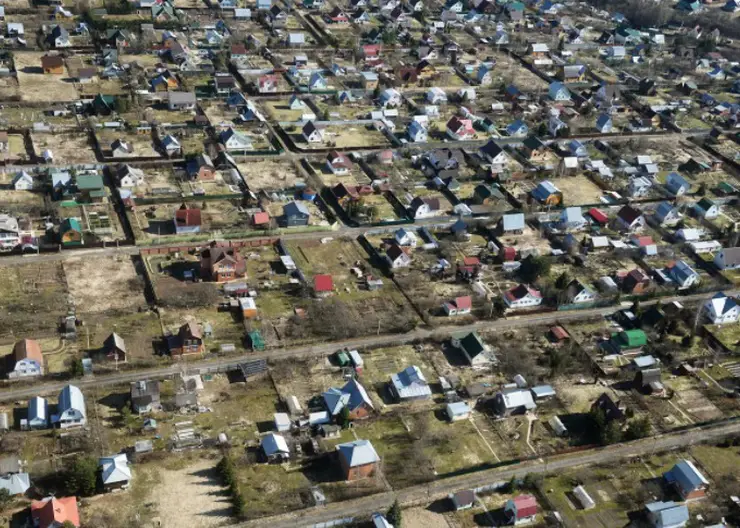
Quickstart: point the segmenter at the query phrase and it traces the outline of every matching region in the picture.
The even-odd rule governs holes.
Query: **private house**
[[[479,205],[488,205],[499,202],[505,201],[506,199],[499,186],[484,183],[480,183],[474,188],[472,200],[473,203]]]
[[[417,143],[428,142],[428,129],[423,123],[418,120],[412,120],[409,125],[407,129],[407,133],[410,141]]]
[[[409,206],[409,210],[411,214],[415,219],[432,217],[440,213],[440,202],[439,198],[419,197],[414,198]]]
[[[516,120],[507,126],[505,130],[510,137],[525,137],[529,134],[529,129],[527,125],[521,120]]]
[[[144,173],[142,169],[135,168],[128,164],[122,164],[117,167],[116,174],[118,182],[118,186],[125,189],[130,189],[144,184],[145,180]]]
[[[471,413],[471,409],[467,403],[463,401],[446,404],[445,413],[451,423],[452,422],[463,420],[469,418]]]
[[[127,360],[126,346],[123,338],[113,331],[106,339],[103,346],[103,352],[108,360],[112,361],[125,363]]]
[[[497,393],[493,401],[493,408],[497,415],[502,416],[508,416],[524,414],[537,408],[530,390],[526,388],[513,388],[511,389],[505,389]]]
[[[190,180],[211,181],[215,180],[216,169],[210,157],[206,153],[202,153],[189,161],[186,166],[186,171]]]
[[[632,329],[630,330],[625,330],[612,334],[608,342],[604,343],[604,345],[610,347],[615,353],[626,354],[634,354],[638,352],[647,345],[647,337],[644,331],[639,329]]]
[[[176,334],[167,337],[168,348],[171,356],[181,358],[186,355],[202,354],[205,350],[202,327],[197,323],[191,322],[182,325]]]
[[[526,226],[525,221],[525,217],[523,213],[513,213],[511,214],[506,214],[502,216],[501,225],[502,232],[505,234],[522,234]]]
[[[680,221],[681,215],[677,208],[670,203],[665,201],[660,203],[654,214],[655,219],[662,225],[674,225]]]
[[[446,302],[441,306],[447,316],[465,315],[470,314],[472,307],[472,300],[471,296],[462,296],[450,301]]]
[[[737,322],[740,317],[740,307],[735,299],[726,295],[722,292],[718,292],[708,301],[704,304],[703,309],[708,320],[713,324],[724,324]]]
[[[200,256],[201,278],[208,278],[215,282],[221,282],[233,280],[237,278],[242,278],[246,276],[246,262],[244,258],[237,248],[220,243],[212,242],[209,246],[200,252]]]
[[[313,293],[315,297],[327,297],[333,293],[333,279],[331,275],[325,274],[314,275],[313,282]]]
[[[55,25],[47,38],[47,41],[52,48],[58,49],[63,48],[70,47],[71,44],[69,38],[69,34],[67,30],[59,25]]]
[[[29,402],[27,412],[27,427],[30,429],[43,429],[47,427],[49,422],[48,403],[46,399],[37,396],[30,399]]]
[[[350,419],[354,420],[367,418],[374,409],[372,402],[365,389],[356,379],[352,378],[341,389],[331,388],[322,394],[323,401],[327,410],[332,416],[336,416],[341,413],[343,408],[347,407]]]
[[[581,64],[564,64],[559,67],[557,75],[559,79],[564,82],[574,83],[583,81],[587,70],[586,66]]]
[[[394,240],[399,246],[408,247],[416,247],[418,240],[414,233],[403,228],[399,228],[394,234]]]
[[[268,462],[282,462],[288,460],[290,456],[290,450],[284,437],[281,435],[274,433],[269,433],[261,439],[260,446],[264,455]]]
[[[507,153],[496,143],[492,140],[489,140],[486,144],[479,149],[479,153],[483,159],[490,164],[490,169],[492,173],[500,173],[506,170],[508,167],[510,159]]]
[[[201,216],[201,210],[197,208],[191,207],[183,203],[175,212],[173,220],[176,234],[188,234],[200,232],[202,219]]]
[[[562,212],[560,218],[559,227],[564,230],[571,231],[581,230],[586,225],[586,221],[583,215],[580,207],[567,207]]]
[[[534,522],[538,512],[538,505],[535,497],[531,495],[520,495],[507,501],[504,507],[504,514],[510,524],[517,526]]]
[[[714,259],[714,264],[721,270],[731,269],[731,270],[740,268],[740,247],[734,247],[730,248],[722,248],[717,254]]]
[[[401,93],[397,90],[393,88],[387,88],[380,93],[379,100],[379,104],[385,108],[390,107],[395,107],[399,106],[402,102],[402,98]]]
[[[391,268],[395,269],[407,267],[411,264],[412,258],[402,247],[395,243],[392,243],[386,250],[385,257]]]
[[[642,229],[645,225],[645,219],[641,211],[629,205],[624,205],[619,211],[616,218],[617,227],[621,230],[630,231],[630,232]]]
[[[123,452],[112,456],[100,458],[99,463],[100,476],[103,487],[107,492],[115,489],[123,489],[128,488],[132,477],[132,473],[128,463],[127,456]]]
[[[687,263],[683,260],[679,260],[666,267],[665,273],[679,288],[683,289],[691,287],[700,280],[699,274]]]
[[[6,490],[10,496],[23,495],[26,493],[31,486],[30,476],[28,473],[15,471],[13,472],[4,472],[0,478],[0,490]]]
[[[475,79],[479,85],[483,86],[487,86],[491,85],[493,81],[492,77],[491,70],[486,64],[481,64],[477,69],[475,73]]]
[[[487,344],[486,345],[476,331],[468,333],[453,335],[450,342],[453,348],[457,349],[463,354],[469,365],[475,368],[485,368],[496,362],[496,358]]]
[[[646,368],[638,371],[635,376],[633,383],[634,388],[644,394],[650,394],[661,395],[665,393],[665,388],[661,381],[661,372],[660,368]]]
[[[84,397],[79,388],[73,385],[67,385],[62,390],[59,395],[58,401],[57,414],[52,417],[52,423],[62,429],[86,425],[86,409]]]
[[[689,191],[691,187],[690,183],[682,176],[676,172],[672,172],[667,175],[665,185],[666,189],[671,193],[677,196],[681,196]]]
[[[506,305],[510,309],[516,309],[534,307],[539,306],[543,301],[541,293],[534,288],[523,284],[520,284],[504,292],[503,299]]]
[[[473,139],[475,135],[475,131],[471,119],[462,119],[454,115],[446,124],[446,132],[447,136],[454,140],[460,141],[464,141]]]
[[[41,57],[41,66],[44,74],[63,75],[64,73],[64,61],[62,57],[58,55],[45,55]]]
[[[599,115],[596,122],[596,128],[599,133],[606,134],[613,132],[613,122],[612,117],[608,114],[603,113]]]
[[[432,391],[424,375],[418,367],[413,365],[406,368],[400,372],[391,376],[389,386],[389,391],[396,401],[400,402],[427,399],[431,398]]]
[[[313,121],[309,121],[302,127],[302,136],[307,143],[319,143],[323,141],[323,134],[322,130],[315,125]]]
[[[76,497],[63,497],[61,498],[49,497],[39,501],[32,501],[30,508],[34,528],[61,528],[67,521],[76,528],[80,528],[80,517],[78,509]]]
[[[12,184],[14,190],[19,191],[28,191],[33,190],[34,186],[34,179],[29,173],[25,171],[20,171],[14,178]]]
[[[107,196],[102,176],[96,173],[97,174],[81,174],[76,176],[75,181],[77,189],[77,193],[76,197],[78,202],[85,202],[89,203],[100,202]]]
[[[622,289],[627,293],[637,294],[646,292],[650,286],[650,280],[648,276],[639,269],[635,269],[630,271],[624,278],[622,282]]]
[[[627,192],[631,198],[637,198],[644,197],[648,195],[651,189],[653,184],[651,180],[646,177],[642,176],[638,176],[636,177],[632,177],[629,182],[627,188]]]
[[[547,147],[540,139],[533,135],[525,139],[520,150],[523,156],[533,164],[545,162],[549,156],[549,151]]]
[[[688,460],[682,460],[676,464],[673,468],[664,474],[663,477],[667,485],[673,488],[681,497],[685,501],[689,501],[703,498],[706,494],[709,483],[705,476],[698,470],[692,461]]]
[[[335,150],[333,150],[327,154],[326,163],[327,168],[332,174],[341,175],[348,174],[352,169],[353,165],[348,156]]]
[[[130,395],[132,410],[134,413],[141,414],[161,410],[160,387],[159,381],[153,380],[147,381],[143,380],[130,383]]]
[[[6,369],[8,379],[18,379],[44,375],[44,361],[41,349],[37,341],[30,339],[24,339],[15,343],[12,353],[6,357]]]
[[[172,91],[168,93],[168,108],[172,111],[191,111],[195,109],[197,100],[194,92],[186,92]]]
[[[455,511],[459,511],[468,509],[472,508],[476,499],[475,490],[463,490],[458,492],[447,495],[452,504]]]
[[[79,221],[75,218],[67,218],[60,223],[59,233],[62,246],[77,246],[83,244],[83,240],[82,229]]]
[[[380,459],[372,444],[369,440],[355,440],[355,441],[336,445],[336,449],[341,467],[347,481],[353,481],[368,477],[375,473]]]
[[[701,218],[709,219],[713,219],[718,217],[720,213],[720,207],[714,202],[708,198],[703,198],[694,205],[694,209],[697,215]]]
[[[672,501],[657,501],[645,505],[645,511],[647,519],[651,526],[655,528],[681,528],[687,525],[690,518],[688,507],[684,504],[679,504]]]
[[[305,226],[309,224],[310,213],[307,207],[302,202],[292,201],[283,206],[283,222],[285,226],[290,227]]]
[[[163,137],[161,141],[161,146],[164,150],[167,157],[170,158],[180,155],[182,150],[180,142],[172,135],[169,134]]]
[[[602,393],[594,402],[591,407],[592,411],[598,410],[603,412],[606,421],[609,422],[616,420],[621,421],[625,419],[625,414],[626,408],[620,401],[614,402],[610,396],[606,393]]]
[[[222,95],[227,95],[236,89],[238,85],[235,79],[232,75],[220,73],[216,73],[214,77],[214,81],[213,83],[215,92]]]
[[[226,151],[232,154],[242,153],[244,155],[249,151],[253,150],[253,144],[251,138],[247,135],[230,127],[226,130],[222,131],[219,135],[219,139]]]
[[[562,200],[562,193],[553,183],[548,180],[539,183],[531,192],[532,197],[544,205],[559,205]]]
[[[568,285],[565,291],[565,296],[568,303],[577,304],[593,302],[596,298],[596,294],[594,290],[577,279],[573,279]]]
[[[570,101],[571,97],[570,92],[566,86],[561,82],[556,81],[550,84],[548,91],[548,95],[551,100],[558,102]]]
[[[266,74],[259,77],[257,83],[258,92],[262,94],[269,93],[278,93],[279,77],[274,74]]]

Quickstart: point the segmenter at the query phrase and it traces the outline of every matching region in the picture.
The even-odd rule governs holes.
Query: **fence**
[[[161,246],[145,248],[141,248],[140,252],[142,256],[169,254],[179,252],[187,252],[203,245],[199,243],[187,243],[173,246]],[[231,247],[237,248],[265,246],[275,244],[279,239],[276,237],[270,237],[266,238],[230,241],[226,243]]]

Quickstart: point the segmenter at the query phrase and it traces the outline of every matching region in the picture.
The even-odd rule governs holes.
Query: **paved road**
[[[336,519],[366,516],[378,511],[385,512],[396,499],[404,506],[426,504],[444,498],[449,494],[465,489],[473,489],[492,484],[508,482],[512,476],[522,477],[528,473],[553,473],[581,466],[616,462],[626,458],[686,447],[696,443],[719,440],[729,435],[740,433],[740,421],[729,420],[712,427],[687,430],[663,435],[635,442],[602,448],[598,448],[558,457],[552,457],[547,460],[539,459],[504,467],[480,471],[464,475],[441,479],[427,484],[414,486],[393,492],[386,492],[358,499],[310,508],[296,512],[232,525],[241,528],[255,528],[265,526],[277,528],[307,527]]]
[[[371,347],[401,344],[433,338],[447,338],[451,333],[460,332],[502,330],[580,320],[603,316],[615,312],[616,307],[609,306],[601,308],[556,312],[541,313],[530,315],[516,315],[496,320],[479,321],[465,326],[444,326],[431,329],[421,328],[405,333],[369,336],[337,342],[329,342],[306,347],[276,348],[261,352],[252,352],[235,356],[205,360],[177,362],[167,366],[139,371],[127,371],[111,375],[89,377],[75,380],[74,383],[82,389],[115,385],[140,380],[164,379],[180,372],[185,368],[191,373],[205,373],[230,370],[235,368],[244,361],[262,359],[277,361],[292,358],[326,356],[343,347],[354,348]],[[29,380],[28,385],[22,385],[18,382],[0,392],[0,401],[10,401],[26,399],[33,396],[58,392],[67,382],[53,382],[32,384]],[[662,303],[677,300],[683,302],[698,301],[708,298],[708,293],[689,296],[661,299]],[[727,290],[728,295],[736,295],[740,290]],[[645,301],[644,306],[658,301]]]

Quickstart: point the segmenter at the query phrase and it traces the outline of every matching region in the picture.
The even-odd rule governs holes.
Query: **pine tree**
[[[400,528],[402,523],[402,511],[399,504],[396,499],[393,504],[387,513],[386,518],[390,524],[397,528]]]

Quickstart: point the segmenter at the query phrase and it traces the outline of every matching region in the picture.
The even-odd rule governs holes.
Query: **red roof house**
[[[602,212],[596,208],[593,208],[588,211],[588,215],[596,222],[600,224],[604,225],[608,223],[608,217]]]
[[[478,266],[480,265],[480,261],[478,257],[470,256],[468,257],[464,257],[463,260],[463,265],[466,266]]]
[[[515,525],[533,521],[538,512],[538,505],[535,497],[531,495],[521,495],[509,500],[504,507],[504,512],[510,523]]]
[[[201,209],[188,207],[186,204],[182,204],[180,208],[176,210],[174,219],[175,229],[177,234],[199,232],[201,227]]]
[[[269,224],[270,220],[270,215],[266,212],[258,212],[253,215],[253,220],[252,218],[253,225],[257,226],[261,226]]]
[[[315,275],[313,280],[314,282],[313,289],[314,287],[314,293],[318,296],[325,296],[331,294],[333,290],[333,279],[331,275],[325,274],[320,275]]]
[[[651,236],[633,236],[631,241],[635,245],[639,247],[645,247],[654,244],[653,240]]]
[[[33,501],[31,505],[31,514],[35,525],[41,528],[55,528],[62,525],[64,522],[69,521],[76,527],[80,527],[80,519],[78,510],[76,497],[72,497],[56,498],[50,497],[40,501]]]
[[[443,308],[447,316],[462,315],[469,314],[472,308],[472,298],[469,296],[461,296],[463,297],[458,297],[453,301],[444,303]]]
[[[510,246],[508,247],[503,248],[502,254],[504,262],[505,261],[514,261],[516,258],[516,252],[517,254],[516,248]]]

